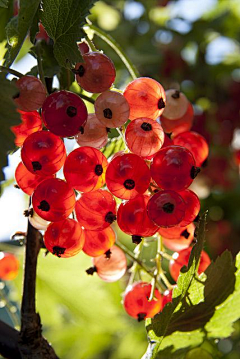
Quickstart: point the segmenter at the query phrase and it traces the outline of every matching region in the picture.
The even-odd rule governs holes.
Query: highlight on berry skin
[[[16,146],[21,147],[23,144],[26,138],[32,133],[42,130],[42,120],[40,114],[36,111],[32,111],[28,112],[19,110],[16,111],[20,113],[21,119],[21,123],[18,125],[12,126],[11,129],[15,136],[15,140],[14,141]]]
[[[111,258],[112,252],[111,253],[111,248],[114,244],[116,239],[116,235],[113,229],[109,226],[110,227],[105,228],[102,230],[92,231],[94,230],[84,230],[85,236],[85,242],[83,248],[83,252],[89,256],[94,257],[98,257],[102,255],[105,255],[107,259]]]

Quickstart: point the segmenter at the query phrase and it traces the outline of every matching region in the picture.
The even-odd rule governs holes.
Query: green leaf
[[[114,154],[125,149],[125,145],[123,141],[122,137],[118,136],[120,137],[111,138],[107,144],[101,151],[106,157],[107,158],[108,158]]]
[[[8,0],[0,0],[0,7],[4,8],[8,8]]]
[[[43,69],[45,77],[52,77],[58,73],[59,73],[60,69],[59,65],[54,56],[53,51],[53,45],[51,44],[47,44],[44,40],[40,42],[39,41],[37,46],[40,47],[40,51],[41,55]],[[38,67],[36,66],[28,73],[34,76],[37,76],[38,72]],[[30,51],[31,55],[37,58],[37,50],[35,46],[33,46]]]
[[[13,6],[12,1],[7,8],[5,7],[1,7],[0,10],[0,42],[3,42],[1,41],[6,40],[6,37],[5,28],[9,20],[13,15]]]
[[[36,13],[39,7],[40,0],[20,0],[20,7],[18,15],[11,19],[6,28],[7,37],[8,41],[7,47],[7,51],[5,55],[5,61],[4,65],[10,67],[17,56],[27,35],[29,30],[31,27]]]
[[[82,31],[82,27],[86,22],[85,18],[89,15],[89,11],[96,0],[43,0],[43,10],[41,18],[42,23],[48,34],[54,41],[54,55],[60,65],[69,69],[73,68],[76,63],[83,61],[77,45],[77,41],[80,41],[84,34]]]

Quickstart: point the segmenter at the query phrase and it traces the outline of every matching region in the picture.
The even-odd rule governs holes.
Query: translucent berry
[[[83,250],[87,255],[94,257],[98,257],[104,254],[106,256],[111,258],[111,252],[110,248],[114,245],[116,238],[116,237],[115,233],[111,227],[104,228],[106,229],[95,231],[85,230],[85,241],[84,245]]]
[[[198,196],[192,191],[188,189],[187,189],[180,192],[179,193],[183,199],[186,204],[186,209],[185,214],[183,219],[179,224],[179,226],[183,227],[186,226],[195,220],[196,220],[197,217],[199,213],[201,204],[200,203]]]
[[[41,23],[38,24],[39,30],[40,31],[36,34],[35,39],[36,40],[43,40],[47,43],[49,43],[50,39],[44,27]]]
[[[160,191],[153,195],[150,199],[148,203],[147,210],[148,215],[152,221],[161,227],[170,227],[175,226],[179,224],[183,218],[186,210],[186,205],[184,201],[180,195],[176,192],[168,190],[163,190],[165,191]]]
[[[154,291],[154,298],[150,302],[149,300],[152,287],[151,284],[144,282],[137,282],[128,287],[124,295],[123,304],[125,309],[128,314],[134,318],[138,319],[139,322],[147,318],[151,318],[158,313],[159,313],[162,308],[162,296],[156,288]]]
[[[99,52],[89,52],[82,55],[84,62],[76,64],[74,72],[76,75],[76,80],[81,87],[86,91],[93,93],[100,93],[105,91],[109,89],[113,83],[115,79],[116,73],[114,65],[110,59],[105,55]]]
[[[187,111],[189,103],[188,99],[186,97],[183,93],[179,91],[174,89],[171,89],[166,91],[166,105],[163,112],[163,115],[166,119],[171,120],[175,120],[180,118],[185,115]]]
[[[190,247],[175,253],[172,256],[174,259],[170,261],[169,266],[170,273],[172,277],[176,282],[180,273],[180,269],[184,266],[187,266],[192,248]],[[206,270],[209,265],[211,261],[208,255],[205,251],[202,251],[201,254],[198,272],[200,274]]]
[[[98,119],[95,114],[89,114],[88,117],[86,124],[82,130],[76,135],[76,139],[77,143],[81,146],[89,146],[100,149],[101,148],[105,146],[108,140],[108,132],[106,126],[102,125],[102,124]]]
[[[178,227],[160,228],[159,231],[162,237],[164,246],[169,249],[173,251],[179,251],[181,250],[189,247],[194,238],[195,225],[191,222],[188,226],[184,227]]]
[[[109,128],[113,128],[120,127],[129,119],[129,115],[130,111],[129,105],[125,98],[121,93],[114,91],[106,91],[97,97],[95,104],[95,111],[96,115],[101,123],[105,126]]]
[[[79,253],[83,247],[85,239],[85,235],[83,230],[79,224],[79,223],[72,219],[68,219],[70,218],[64,220],[53,223],[49,225],[44,235],[44,242],[46,247],[48,251],[55,255],[59,257],[66,258],[71,257]]]
[[[105,175],[108,164],[106,157],[100,151],[96,149],[91,147],[85,146],[76,149],[69,154],[66,160],[64,167],[64,175],[68,183],[75,189],[84,192],[88,192],[96,190],[102,187],[105,183]]]
[[[164,133],[162,128],[160,124],[156,121],[146,118],[139,118],[130,122],[126,130],[125,136],[127,145],[131,152],[140,156],[144,157],[151,156],[158,152],[162,146],[164,142]]]
[[[78,47],[82,55],[89,52],[89,50],[90,52],[89,47],[87,43],[83,41],[84,42],[78,43]]]
[[[87,193],[83,193],[80,198],[76,203],[75,207],[77,219],[79,221],[80,225],[89,230],[102,230],[110,225],[116,218],[116,202],[113,196],[110,192],[100,189],[92,192]]]
[[[173,120],[166,119],[163,114],[161,117],[160,122],[163,129],[165,133],[171,133],[173,137],[180,133],[190,130],[193,124],[194,114],[193,106],[189,102],[188,108],[185,114],[180,118]]]
[[[18,273],[19,267],[19,262],[17,258],[12,254],[8,253],[0,252],[0,279],[5,281],[6,280],[11,280],[15,279]]]
[[[179,146],[169,146],[161,149],[154,157],[153,162],[151,166],[151,175],[154,180],[161,188],[173,190],[180,191],[190,186],[193,180],[199,172],[199,168],[195,166],[195,161],[190,151],[183,147]]]
[[[39,230],[46,230],[49,224],[49,221],[47,221],[41,218],[32,208],[32,213],[28,216],[29,221],[33,227]]]
[[[44,102],[42,108],[42,115],[43,121],[46,127],[53,133],[58,136],[63,137],[68,137],[75,136],[78,132],[83,130],[88,116],[86,106],[82,99],[76,94],[68,91],[62,90],[50,94]]]
[[[129,104],[130,108],[130,112],[129,119],[133,120],[137,118],[146,117],[155,120],[161,115],[165,107],[166,99],[165,92],[161,84],[154,80],[150,78],[146,77],[140,77],[129,83],[124,92],[124,96]]]
[[[14,101],[16,105],[20,110],[27,111],[34,111],[40,108],[45,100],[47,93],[46,94],[46,89],[42,82],[37,78],[33,76],[25,75],[27,76],[23,76],[18,80],[17,80],[15,84],[19,90],[18,94],[14,96]]]
[[[172,290],[167,290],[163,293],[162,298],[162,308],[164,308],[164,307],[167,303],[172,302]]]
[[[38,131],[28,136],[24,143],[22,147],[21,154],[22,161],[29,171],[35,174],[43,176],[47,176],[57,173],[63,165],[65,161],[66,157],[66,150],[62,139],[47,131]]]
[[[37,111],[25,112],[26,111],[17,110],[20,114],[21,118],[21,124],[14,126],[11,127],[12,132],[15,134],[15,139],[14,141],[16,146],[20,147],[22,146],[24,141],[31,133],[36,132],[42,130],[42,122],[41,117]]]
[[[32,201],[33,207],[35,212],[42,218],[46,220],[51,222],[60,221],[68,217],[72,212],[75,206],[75,195],[73,190],[65,181],[55,178],[51,179],[47,179],[40,183],[36,189],[33,194]]]

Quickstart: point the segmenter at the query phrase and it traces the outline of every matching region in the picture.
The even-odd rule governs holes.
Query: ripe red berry
[[[81,87],[86,91],[93,93],[100,93],[105,91],[109,89],[113,83],[115,79],[116,73],[114,65],[110,59],[105,55],[99,52],[89,52],[82,55],[84,62],[76,64],[74,72],[76,75],[76,80]]]
[[[179,224],[183,218],[186,210],[186,205],[184,201],[180,195],[176,192],[168,190],[164,190],[158,192],[151,197],[148,203],[147,210],[148,215],[150,219],[160,227],[171,227],[175,226]]]
[[[142,237],[149,237],[155,234],[158,230],[158,226],[154,224],[152,220],[148,217],[147,212],[147,204],[149,200],[149,196],[145,195],[140,195],[135,198],[128,201],[122,203],[119,207],[117,215],[117,221],[119,226],[121,230],[127,234],[132,235],[133,243],[140,243]]]
[[[138,196],[138,194],[142,194],[148,189],[150,181],[151,176],[150,171],[144,160],[140,157],[134,154],[129,153],[127,154],[121,153],[112,159],[108,167],[106,174],[106,183],[108,188],[113,195],[119,198],[126,199],[132,199]]]
[[[164,142],[164,133],[162,128],[160,124],[156,121],[146,118],[139,118],[130,122],[126,130],[125,136],[127,145],[131,152],[143,157],[151,156],[158,152],[162,146]]]
[[[40,217],[32,208],[32,213],[30,213],[28,217],[29,221],[33,227],[39,230],[46,230],[49,224],[49,221],[47,221]]]
[[[111,227],[108,227],[100,231],[84,230],[85,236],[85,241],[83,249],[83,252],[90,256],[94,257],[98,257],[104,254],[106,256],[111,258],[111,252],[110,248],[114,245],[116,238],[116,237],[115,233]]]
[[[69,154],[66,160],[64,167],[64,175],[68,183],[75,189],[83,192],[87,192],[94,191],[102,187],[105,183],[105,175],[108,164],[106,157],[100,151],[96,149],[91,147],[85,146],[76,149]]]
[[[15,279],[18,273],[19,267],[19,262],[17,258],[12,254],[8,253],[0,252],[0,279],[3,280],[11,280]]]
[[[162,308],[164,308],[164,306],[168,303],[172,301],[172,290],[167,290],[163,293],[162,300]]]
[[[124,295],[123,304],[125,309],[128,314],[139,321],[143,320],[147,318],[151,318],[159,312],[162,308],[162,296],[156,288],[154,291],[154,299],[150,301],[149,300],[150,295],[152,287],[151,284],[144,282],[137,282],[128,287]]]
[[[180,118],[185,115],[187,111],[189,103],[188,99],[186,97],[183,93],[179,91],[174,89],[171,89],[166,91],[166,105],[163,112],[163,115],[166,119],[171,120],[175,120]]]
[[[44,27],[41,23],[38,24],[39,30],[40,31],[36,34],[35,39],[36,40],[43,40],[47,43],[49,43],[50,39]]]
[[[190,130],[192,126],[194,117],[194,113],[193,106],[189,102],[188,108],[186,112],[181,118],[173,120],[166,119],[163,114],[161,117],[160,122],[165,133],[172,133],[172,136],[175,136],[180,133]]]
[[[66,258],[71,257],[79,253],[83,247],[85,239],[85,235],[83,230],[79,224],[73,219],[68,218],[61,221],[56,222],[49,225],[44,235],[44,242],[47,250],[58,257]]]
[[[78,43],[79,52],[80,51],[82,55],[89,52],[89,50],[90,52],[89,47],[87,43],[83,41],[84,42]]]
[[[161,149],[154,157],[153,162],[151,166],[151,175],[154,180],[161,188],[166,189],[180,191],[190,186],[193,180],[199,172],[199,168],[195,166],[195,161],[190,151],[183,147],[179,146],[169,146]]]
[[[179,251],[183,249],[188,248],[193,240],[194,236],[195,226],[192,222],[188,226],[184,227],[179,227],[161,228],[159,229],[159,233],[161,234],[163,241],[164,246],[169,249],[173,251]]]
[[[109,128],[113,128],[120,127],[128,120],[130,111],[129,105],[125,98],[121,93],[114,91],[106,91],[97,97],[95,104],[95,111],[96,115],[101,123],[105,126]]]
[[[14,126],[11,127],[12,132],[15,134],[15,139],[14,141],[16,146],[20,147],[22,146],[24,141],[31,133],[36,132],[42,130],[42,122],[41,117],[37,111],[26,112],[24,111],[18,110],[21,116],[21,124]]]
[[[65,161],[66,157],[66,150],[62,139],[47,131],[38,131],[28,136],[24,142],[21,152],[21,157],[24,164],[30,172],[43,176],[47,176],[57,173],[63,165]]]
[[[172,277],[176,282],[180,273],[180,269],[184,266],[187,266],[192,248],[189,247],[179,252],[175,252],[172,257],[175,259],[170,261],[169,266],[170,273]],[[211,261],[208,255],[205,251],[202,251],[201,254],[198,272],[200,274],[206,270],[209,265]]]
[[[186,226],[195,220],[199,213],[201,204],[200,203],[198,196],[192,191],[188,189],[187,189],[180,192],[179,193],[183,199],[186,204],[186,209],[185,214],[183,219],[179,224],[179,226],[184,227]]]
[[[16,81],[16,85],[19,90],[19,93],[15,96],[14,97],[14,101],[16,105],[20,110],[27,111],[34,111],[40,108],[45,100],[47,93],[46,94],[46,89],[42,82],[37,78],[33,76],[25,75],[27,76],[23,76],[18,80]]]
[[[76,94],[68,91],[62,90],[50,94],[44,102],[42,108],[42,115],[43,121],[46,127],[53,133],[58,136],[63,137],[68,137],[75,136],[78,132],[82,130],[87,120],[87,109],[85,104],[81,98]]]
[[[163,111],[165,106],[166,98],[165,92],[161,84],[154,80],[150,78],[146,77],[140,77],[129,83],[124,92],[124,96],[129,104],[130,108],[130,112],[129,119],[133,120],[137,118],[146,117],[155,120],[161,115]]]
[[[46,220],[51,222],[60,221],[68,217],[72,212],[75,206],[75,195],[73,190],[65,181],[55,178],[47,179],[40,183],[33,193],[32,202],[33,208],[36,213],[42,218]]]

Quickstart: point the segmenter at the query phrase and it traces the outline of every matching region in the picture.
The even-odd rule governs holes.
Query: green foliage
[[[49,77],[50,78],[59,73],[60,69],[60,67],[54,56],[53,51],[53,46],[52,44],[48,44],[44,41],[42,41],[37,44],[38,48],[40,48],[40,53],[44,70],[44,73],[45,77]],[[38,55],[38,51],[36,47],[37,46],[33,46],[30,51],[31,55],[33,55],[36,59]],[[37,76],[38,72],[38,66],[34,66],[28,74],[35,76]]]
[[[110,139],[105,147],[101,150],[104,155],[108,158],[119,151],[125,150],[125,145],[123,141],[122,137],[118,136],[120,137],[115,137]]]
[[[8,0],[0,0],[0,7],[4,8],[8,8]]]

